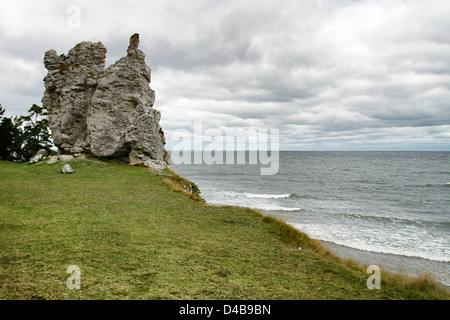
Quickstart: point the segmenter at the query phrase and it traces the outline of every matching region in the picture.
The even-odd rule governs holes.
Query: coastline
[[[344,260],[349,259],[354,261],[362,267],[372,265],[376,265],[386,272],[397,275],[402,275],[413,278],[426,275],[434,281],[442,285],[450,292],[450,263],[431,260],[418,257],[414,257],[385,253],[370,251],[348,247],[348,246],[337,244],[333,242],[316,239],[303,231],[293,227],[298,231],[306,234],[312,239],[316,240],[338,257]],[[256,210],[265,216],[270,216],[281,220],[290,225],[285,216],[266,210]]]
[[[353,260],[362,266],[377,265],[384,270],[393,274],[405,275],[411,277],[417,277],[425,274],[435,281],[445,286],[450,291],[450,272],[448,267],[450,263],[430,260],[417,257],[412,257],[385,253],[381,253],[357,249],[352,248],[331,242],[318,240],[319,242],[329,249],[332,253],[343,259],[351,259]]]
[[[1,188],[5,201],[2,205],[2,255],[4,274],[0,295],[4,299],[84,300],[90,299],[205,300],[217,299],[221,300],[240,299],[245,300],[278,299],[289,300],[364,300],[448,299],[448,293],[431,281],[386,278],[382,290],[369,290],[366,285],[368,276],[364,269],[337,259],[330,251],[283,221],[262,215],[259,211],[238,207],[209,205],[191,196],[184,179],[167,170],[155,172],[146,168],[125,165],[111,161],[100,162],[75,159],[70,162],[76,173],[69,176],[60,174],[60,164],[32,165],[1,162],[0,174],[7,187]],[[82,272],[82,290],[69,291],[62,277],[68,265],[78,266]],[[24,186],[30,196],[23,198]],[[167,185],[166,178],[174,182]]]
[[[268,217],[272,217],[291,227],[300,233],[304,234],[313,240],[318,242],[331,253],[340,259],[345,260],[351,260],[363,268],[372,265],[377,265],[384,271],[394,275],[399,275],[414,279],[424,276],[442,286],[450,293],[450,262],[445,262],[437,261],[416,257],[405,256],[387,253],[376,252],[353,248],[344,245],[340,245],[333,242],[316,239],[305,232],[295,227],[287,221],[285,216],[269,210],[259,209],[243,206],[234,206],[258,212],[261,216]],[[215,206],[221,206],[221,204],[209,203],[206,199],[200,198],[207,204]],[[202,190],[197,187],[200,195]]]

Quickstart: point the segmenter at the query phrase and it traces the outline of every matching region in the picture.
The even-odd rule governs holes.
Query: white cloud
[[[141,48],[147,55],[147,61],[153,69],[152,87],[156,92],[155,107],[162,112],[162,125],[166,132],[180,128],[192,128],[194,120],[202,120],[206,128],[279,128],[284,147],[303,148],[400,148],[405,145],[415,149],[437,148],[450,149],[448,138],[450,82],[450,18],[450,2],[445,0],[378,0],[236,1],[121,1],[21,1],[0,3],[0,101],[9,113],[24,114],[32,103],[40,103],[43,91],[42,77],[46,74],[42,62],[44,52],[51,48],[63,54],[80,41],[102,41],[108,49],[107,65],[125,54],[130,34],[141,33]],[[71,29],[68,22],[71,16],[67,9],[71,4],[80,8],[80,28]]]

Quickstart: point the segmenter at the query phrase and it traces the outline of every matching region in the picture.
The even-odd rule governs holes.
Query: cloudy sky
[[[107,66],[126,54],[129,38],[135,32],[140,33],[140,47],[147,55],[147,62],[152,69],[152,87],[156,92],[155,108],[162,112],[161,124],[171,145],[171,133],[178,129],[193,130],[194,121],[201,120],[204,128],[235,129],[279,129],[281,149],[300,150],[450,150],[450,0],[302,0],[158,1],[127,0],[89,1],[12,1],[0,0],[0,102],[9,116],[24,114],[33,103],[40,104],[44,90],[43,79],[46,73],[42,61],[45,50],[54,49],[61,55],[81,41],[102,41],[108,49]]]

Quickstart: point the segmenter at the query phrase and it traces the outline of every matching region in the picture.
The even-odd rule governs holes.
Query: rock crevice
[[[159,111],[153,108],[156,93],[150,88],[151,70],[145,63],[145,53],[139,49],[139,34],[134,34],[130,39],[127,55],[119,59],[116,63],[105,69],[106,49],[102,43],[82,42],[69,51],[67,55],[58,55],[53,49],[45,53],[44,63],[48,73],[44,80],[46,89],[42,101],[48,112],[49,123],[54,143],[62,154],[91,153],[98,156],[116,158],[131,164],[139,164],[151,167],[168,167],[165,149],[165,138],[159,123],[161,115]]]

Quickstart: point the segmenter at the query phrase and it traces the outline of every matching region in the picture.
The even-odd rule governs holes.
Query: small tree
[[[11,118],[5,117],[4,116],[5,111],[0,104],[0,160],[14,160],[12,155],[14,147],[14,142],[15,138],[19,135],[19,131]]]
[[[29,115],[25,116],[15,117],[14,119],[8,118],[2,118],[0,125],[0,159],[21,162],[29,160],[35,153],[41,149],[45,149],[50,152],[53,145],[51,138],[48,126],[48,120],[45,116],[47,115],[43,107],[34,104],[28,111]],[[4,115],[4,109],[0,109],[0,116]]]
[[[22,132],[19,139],[15,142],[17,155],[20,159],[16,160],[22,161],[26,161],[32,157],[35,153],[41,149],[45,149],[50,152],[51,148],[53,145],[48,126],[48,119],[44,117],[47,115],[44,108],[34,104],[28,111],[28,116],[22,116],[16,119],[16,124],[22,128]]]

